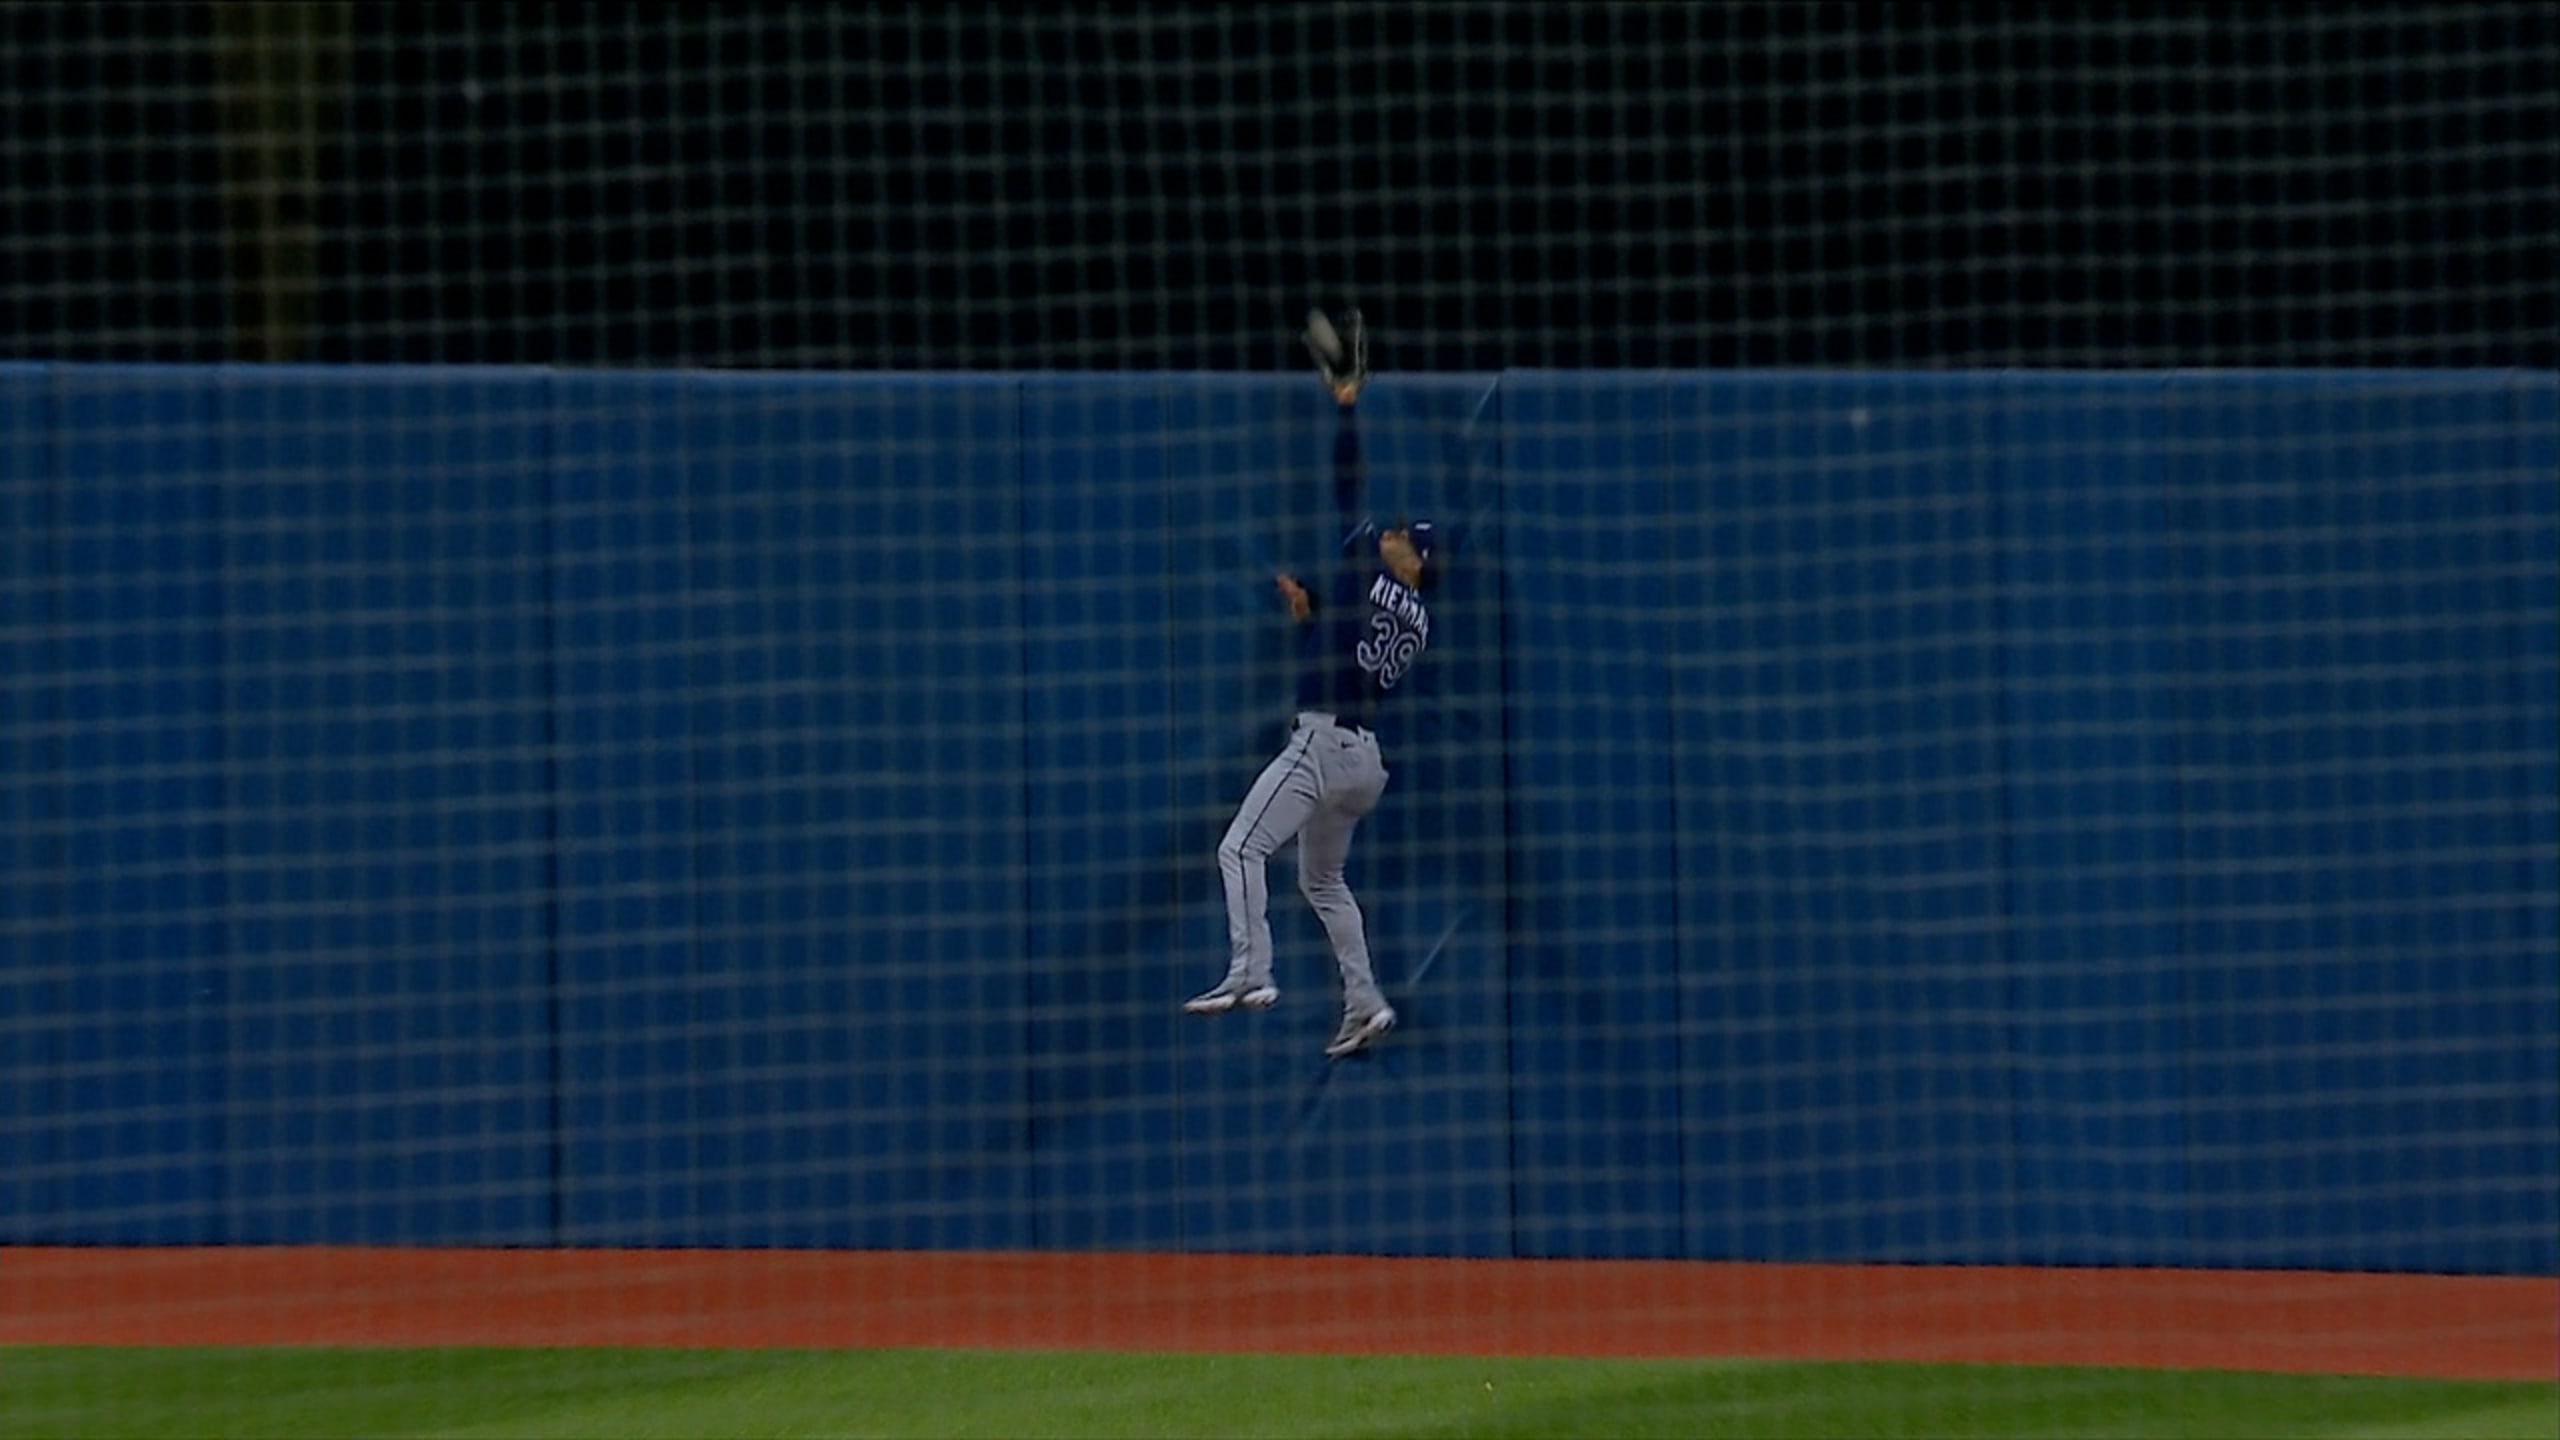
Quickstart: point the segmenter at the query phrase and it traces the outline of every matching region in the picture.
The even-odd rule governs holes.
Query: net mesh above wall
[[[2551,78],[2560,25],[2531,3],[2269,9],[2114,4],[2022,15],[2014,7],[1280,4],[1052,16],[864,7],[574,7],[30,4],[9,9],[0,350],[17,355],[833,368],[1268,369],[1292,358],[1281,331],[1310,295],[1361,294],[1394,325],[1392,357],[1407,368],[1787,366],[2553,365],[2555,173]]]

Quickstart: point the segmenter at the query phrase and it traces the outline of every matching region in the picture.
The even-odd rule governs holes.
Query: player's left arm
[[[1341,405],[1334,415],[1339,422],[1334,425],[1334,510],[1340,510],[1345,529],[1359,524],[1359,509],[1367,500],[1367,491],[1370,487],[1370,470],[1359,455],[1359,411],[1350,405]]]
[[[1339,407],[1339,424],[1333,446],[1333,484],[1336,509],[1343,531],[1339,556],[1325,567],[1331,573],[1318,581],[1326,590],[1341,590],[1357,580],[1358,566],[1349,563],[1376,544],[1375,526],[1361,513],[1365,500],[1365,469],[1354,407],[1346,403]],[[1275,584],[1295,621],[1309,621],[1323,608],[1323,601],[1292,573],[1275,576]]]
[[[1333,445],[1333,485],[1338,519],[1344,536],[1341,553],[1349,557],[1366,542],[1374,545],[1374,527],[1365,514],[1366,479],[1363,449],[1354,406],[1344,405],[1338,408],[1339,421]]]

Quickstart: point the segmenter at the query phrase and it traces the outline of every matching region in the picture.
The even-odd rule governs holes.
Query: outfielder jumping
[[[1322,922],[1339,970],[1344,1015],[1326,1055],[1336,1059],[1364,1050],[1394,1027],[1397,1017],[1374,978],[1361,912],[1344,878],[1344,864],[1357,823],[1375,808],[1388,781],[1371,718],[1427,647],[1431,624],[1423,597],[1439,580],[1435,529],[1428,521],[1402,522],[1382,532],[1362,515],[1364,484],[1355,406],[1369,373],[1364,322],[1355,308],[1332,320],[1319,311],[1310,314],[1305,340],[1339,409],[1333,456],[1336,499],[1347,534],[1330,572],[1312,591],[1293,574],[1279,574],[1275,583],[1300,631],[1301,663],[1294,731],[1248,792],[1218,850],[1231,941],[1229,966],[1220,984],[1186,1002],[1186,1010],[1203,1016],[1270,1007],[1278,1000],[1268,916],[1268,860],[1285,842],[1298,840],[1299,888]]]

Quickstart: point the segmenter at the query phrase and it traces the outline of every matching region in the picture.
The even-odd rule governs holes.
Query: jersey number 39
[[[1382,611],[1373,611],[1369,618],[1368,634],[1357,647],[1358,664],[1373,676],[1382,690],[1392,689],[1408,670],[1426,643],[1424,634],[1400,622],[1398,617]]]

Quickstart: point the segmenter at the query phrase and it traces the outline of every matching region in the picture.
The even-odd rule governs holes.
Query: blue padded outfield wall
[[[1456,540],[1430,658],[1388,715],[1389,801],[1364,830],[1352,871],[1404,1029],[1375,1056],[1329,1066],[1330,968],[1282,864],[1274,870],[1285,1001],[1273,1015],[1201,1023],[1176,1009],[1223,959],[1213,847],[1286,720],[1289,658],[1267,575],[1324,553],[1329,406],[1300,377],[708,375],[0,364],[0,1242],[1032,1247],[2362,1268],[2553,1274],[2560,1258],[2560,388],[2547,373],[1552,374],[1382,379],[1362,406],[1378,513],[1432,513]]]

